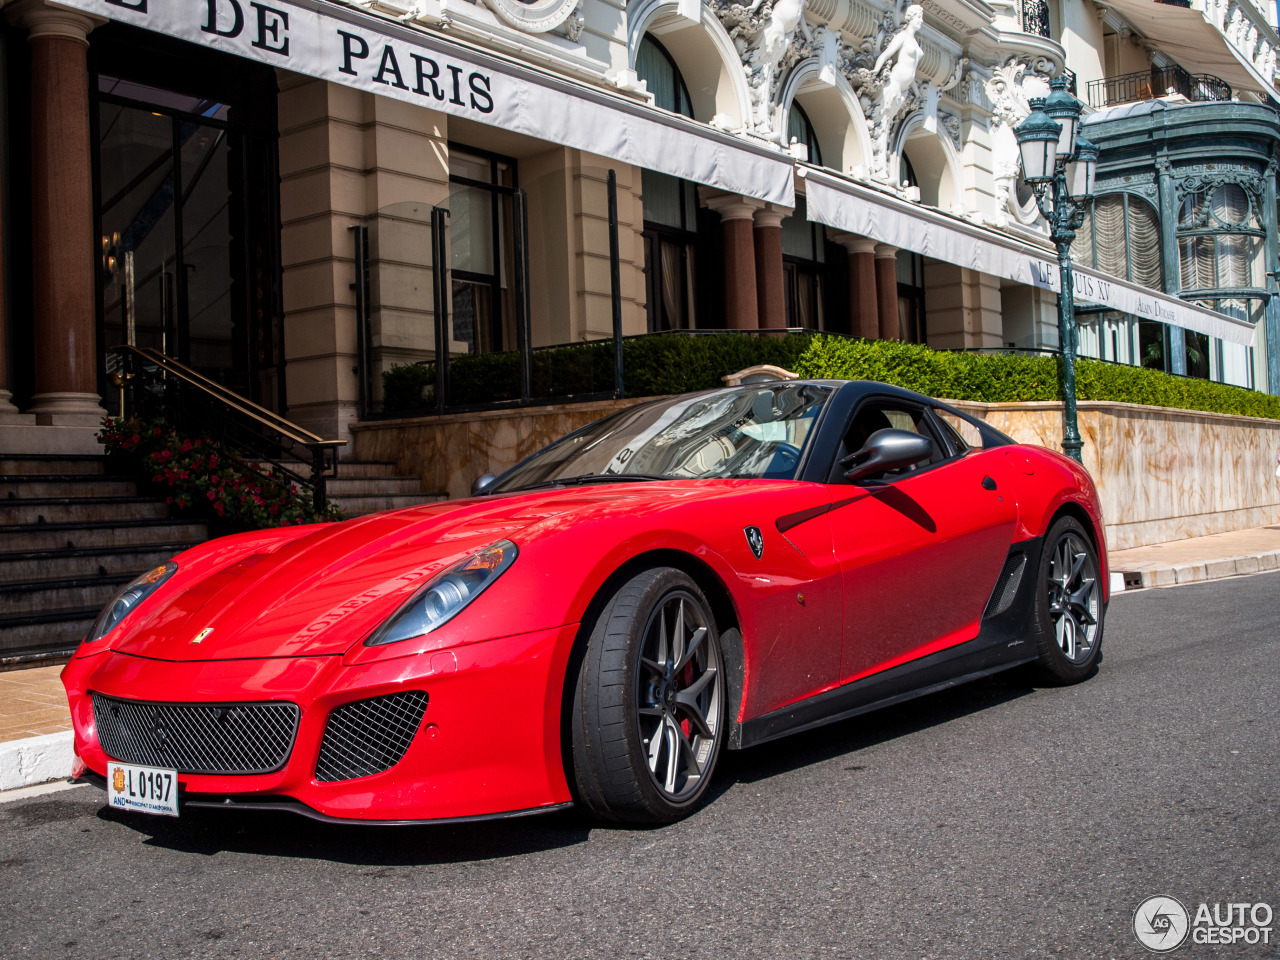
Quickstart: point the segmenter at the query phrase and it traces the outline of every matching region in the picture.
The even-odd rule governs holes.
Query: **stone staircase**
[[[326,480],[326,491],[329,499],[336,504],[348,518],[448,499],[445,493],[431,493],[423,491],[420,477],[396,475],[396,464],[385,462],[339,460],[337,476]]]
[[[173,518],[163,499],[140,497],[132,479],[107,475],[103,457],[0,454],[0,667],[64,659],[84,636],[95,617],[120,586],[209,536],[205,523]],[[397,476],[394,463],[339,461],[339,476],[327,480],[327,493],[348,518],[445,499],[445,494],[423,493],[418,477]]]
[[[63,658],[78,644],[103,606],[123,584],[209,536],[204,523],[172,518],[165,501],[138,496],[134,481],[105,474],[105,457],[43,456],[0,455],[0,667]]]

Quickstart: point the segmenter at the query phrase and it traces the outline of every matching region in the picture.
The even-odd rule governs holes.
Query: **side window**
[[[933,406],[932,410],[937,428],[951,447],[955,456],[962,456],[971,449],[982,446],[981,439],[976,428],[971,424],[945,410]],[[967,434],[972,437],[972,441],[968,440]]]
[[[932,440],[934,444],[934,457],[907,467],[880,475],[881,478],[898,477],[946,459],[950,453],[922,408],[896,401],[880,400],[867,400],[859,406],[851,420],[840,449],[832,478],[832,482],[844,482],[844,470],[838,461],[862,448],[871,435],[882,429],[898,429],[920,434]]]

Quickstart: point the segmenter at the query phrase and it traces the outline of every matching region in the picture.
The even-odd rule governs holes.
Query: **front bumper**
[[[461,645],[448,650],[346,666],[338,656],[183,662],[153,660],[111,651],[74,657],[63,671],[75,733],[75,750],[92,772],[105,777],[108,758],[98,741],[90,692],[149,702],[225,702],[287,700],[302,708],[295,742],[283,769],[267,774],[241,775],[179,774],[180,804],[285,809],[326,820],[403,821],[470,819],[560,807],[572,801],[561,756],[561,704],[564,674],[577,625]],[[416,688],[430,696],[423,719],[403,759],[384,772],[353,780],[320,783],[314,773],[329,712],[345,703]]]

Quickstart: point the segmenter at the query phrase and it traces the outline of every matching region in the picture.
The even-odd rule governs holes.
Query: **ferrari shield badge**
[[[190,642],[194,644],[199,644],[213,632],[213,627],[206,627],[199,632]]]
[[[743,529],[749,546],[756,558],[760,559],[762,556],[764,544],[762,532],[757,526],[748,526]]]

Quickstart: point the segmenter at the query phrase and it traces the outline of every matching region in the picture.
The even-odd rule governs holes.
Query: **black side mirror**
[[[473,482],[471,486],[471,496],[477,496],[482,494],[496,481],[496,476],[491,473],[486,473],[477,477]]]
[[[870,475],[901,468],[933,457],[934,447],[932,439],[913,432],[899,429],[885,428],[872,433],[862,448],[841,460],[841,466],[846,468],[845,479],[854,481]]]

